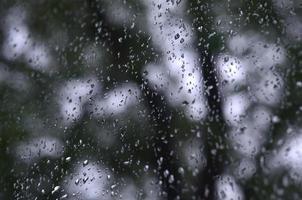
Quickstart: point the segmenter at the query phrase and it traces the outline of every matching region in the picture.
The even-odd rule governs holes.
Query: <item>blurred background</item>
[[[136,199],[194,199],[240,200],[247,199],[302,199],[302,42],[302,2],[298,0],[141,0],[27,0],[0,0],[0,175],[0,199],[76,199],[80,200],[117,199],[131,200]]]

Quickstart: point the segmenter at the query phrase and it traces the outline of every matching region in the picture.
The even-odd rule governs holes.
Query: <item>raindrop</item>
[[[114,184],[113,185],[112,184],[110,188],[113,189],[118,185]]]
[[[184,169],[181,167],[178,168],[178,173],[182,175],[184,175]]]
[[[277,116],[273,116],[272,118],[272,122],[275,123],[276,123],[280,122],[280,118]]]
[[[60,197],[62,198],[59,199],[64,199],[68,197],[68,194],[66,194]]]
[[[131,29],[133,29],[135,27],[135,23],[133,22],[131,25]]]
[[[89,178],[88,176],[84,178],[83,181],[85,184]]]
[[[217,23],[217,25],[220,25],[221,24],[221,20],[218,20]]]
[[[174,182],[175,178],[174,180],[174,175],[171,174],[169,177],[168,181],[170,184]]]
[[[168,177],[169,173],[170,172],[166,169],[164,172],[164,176],[167,177]]]
[[[129,165],[130,163],[130,161],[124,161],[123,164],[125,165]]]
[[[148,171],[149,167],[149,165],[145,165],[144,170],[145,172]]]
[[[86,160],[83,162],[83,166],[86,166],[89,162],[90,161]]]
[[[53,194],[59,190],[60,188],[60,186],[55,186],[51,193]]]

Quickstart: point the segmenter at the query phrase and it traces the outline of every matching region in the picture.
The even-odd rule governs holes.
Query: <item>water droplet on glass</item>
[[[149,165],[145,165],[144,170],[145,172],[148,171],[149,167]]]
[[[83,163],[84,167],[85,166],[90,162],[87,160],[85,160]]]
[[[55,186],[51,193],[53,194],[59,190],[60,188],[60,186]]]
[[[273,116],[272,118],[272,122],[275,123],[276,123],[280,122],[280,118],[277,116]]]
[[[62,195],[60,199],[64,199],[68,197],[68,194],[64,194],[63,197]]]
[[[110,188],[113,189],[118,185],[114,184],[113,185],[112,184]]]
[[[167,170],[164,171],[164,176],[167,177],[168,177],[169,173],[169,171]]]
[[[181,167],[178,168],[178,173],[182,175],[184,174],[184,169]]]
[[[124,161],[123,164],[125,165],[129,165],[130,163],[130,161]]]
[[[170,175],[168,181],[170,184],[174,182],[175,178],[174,180],[174,175]]]

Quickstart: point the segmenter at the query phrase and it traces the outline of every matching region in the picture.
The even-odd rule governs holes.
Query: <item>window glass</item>
[[[194,199],[240,200],[247,199],[302,199],[301,185],[302,181],[302,89],[302,3],[298,0],[253,0],[249,1],[233,0],[222,1],[218,0],[51,0],[1,0],[0,41],[0,199],[81,199],[85,200],[110,199]]]

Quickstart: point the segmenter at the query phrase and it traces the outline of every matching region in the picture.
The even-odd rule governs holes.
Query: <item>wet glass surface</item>
[[[249,1],[233,0],[222,1],[218,0],[74,0],[31,0],[27,1],[9,0],[0,0],[0,103],[0,199],[79,199],[83,200],[112,199],[194,199],[240,200],[247,199],[302,199],[301,185],[302,181],[302,69],[302,3],[298,0],[253,0]]]

